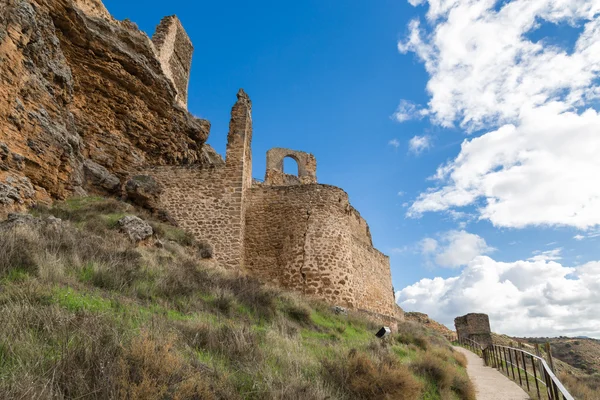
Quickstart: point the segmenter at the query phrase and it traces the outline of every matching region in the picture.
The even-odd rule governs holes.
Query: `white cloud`
[[[413,119],[420,119],[427,115],[428,111],[419,107],[413,103],[409,101],[405,100],[401,100],[398,107],[396,111],[392,116],[396,121],[400,122],[404,122]]]
[[[425,256],[429,264],[435,264],[442,267],[451,268],[456,268],[465,265],[480,255],[486,254],[494,250],[492,247],[488,246],[485,240],[478,235],[469,233],[463,230],[459,231],[452,230],[442,234],[439,241],[432,238],[426,238],[421,241],[419,245],[420,252]]]
[[[409,150],[415,154],[419,154],[423,151],[431,147],[431,138],[428,136],[415,136],[409,140]]]
[[[600,300],[600,262],[591,262],[575,268],[566,267],[555,261],[518,261],[510,263],[498,262],[486,256],[479,256],[472,260],[458,276],[447,278],[424,279],[397,292],[397,301],[406,311],[419,311],[429,314],[432,318],[452,327],[454,317],[471,312],[483,312],[489,315],[493,331],[518,336],[532,336],[585,335],[600,338],[600,314],[596,311]]]
[[[401,145],[400,144],[399,140],[395,139],[391,139],[388,143],[388,145],[393,146],[391,147],[397,148]]]
[[[559,260],[563,257],[561,257],[562,248],[556,248],[556,249],[545,251],[535,251],[533,257],[529,258],[529,261],[548,261]]]
[[[600,185],[592,184],[600,172],[600,115],[593,107],[600,97],[600,0],[514,0],[500,3],[492,0],[428,0],[429,8],[426,28],[417,20],[411,22],[407,39],[399,44],[399,50],[415,52],[424,63],[430,78],[427,87],[430,97],[428,112],[435,123],[447,127],[457,124],[468,132],[491,129],[479,137],[464,141],[458,156],[438,169],[435,175],[437,186],[421,194],[409,209],[408,216],[418,216],[422,213],[472,205],[477,206],[480,218],[490,220],[495,226],[522,227],[533,225],[561,225],[586,229],[600,224]],[[544,40],[532,42],[527,35],[537,29],[541,23],[564,24],[580,27],[581,31],[572,49],[549,44]]]
[[[401,197],[405,195],[405,192],[401,191],[400,191],[396,194],[400,197]]]
[[[438,246],[438,244],[437,240],[430,238],[425,238],[419,242],[419,248],[422,254],[428,254],[433,253],[437,250]]]
[[[573,237],[576,240],[580,241],[586,238],[585,237],[585,236],[578,234]]]

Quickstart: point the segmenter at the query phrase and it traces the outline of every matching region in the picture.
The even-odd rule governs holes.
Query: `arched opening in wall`
[[[290,175],[299,176],[299,167],[298,163],[295,159],[290,156],[286,156],[283,160],[283,172]]]

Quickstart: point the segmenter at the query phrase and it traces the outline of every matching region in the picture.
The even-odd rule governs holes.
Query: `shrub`
[[[475,390],[473,385],[467,376],[459,374],[455,368],[448,362],[449,356],[446,351],[436,351],[431,353],[427,353],[415,361],[411,363],[410,367],[415,373],[426,378],[435,383],[440,394],[452,392],[456,393],[460,399],[467,400],[475,400]]]
[[[38,244],[36,232],[26,226],[0,231],[0,278],[8,274],[13,270],[20,270],[29,273],[36,273],[38,268],[38,261],[36,257],[41,250]]]
[[[324,372],[332,382],[339,386],[344,392],[356,399],[418,399],[422,391],[422,385],[410,372],[406,367],[391,360],[381,361],[376,364],[364,353],[353,350],[348,355],[338,360],[331,361],[327,360],[323,361]]]
[[[165,398],[167,394],[176,393],[176,399],[211,399],[215,398],[205,377],[198,370],[193,370],[177,352],[173,351],[174,343],[174,336],[168,336],[162,339],[153,338],[145,331],[140,336],[134,339],[129,347],[123,349],[123,355],[119,362],[120,371],[119,386],[119,398],[134,400],[138,399],[159,400]]]

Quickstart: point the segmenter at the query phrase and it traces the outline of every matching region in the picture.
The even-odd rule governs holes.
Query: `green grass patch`
[[[25,281],[30,278],[30,274],[25,270],[20,268],[14,268],[9,270],[7,274],[1,279],[0,278],[0,283],[17,283]]]
[[[112,302],[100,296],[90,293],[80,293],[70,288],[56,288],[53,292],[53,300],[62,307],[63,307],[72,312],[76,312],[84,310],[94,312],[108,312],[112,311]]]

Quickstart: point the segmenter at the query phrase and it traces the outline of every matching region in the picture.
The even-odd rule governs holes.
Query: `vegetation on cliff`
[[[207,249],[183,232],[119,201],[88,197],[33,209],[31,215],[0,224],[0,398],[13,399],[87,398],[162,399],[475,399],[474,392],[465,372],[465,361],[440,335],[409,322],[400,325],[398,333],[384,341],[374,337],[377,326],[356,314],[337,315],[326,305],[269,287],[245,276],[221,270],[207,257]],[[117,221],[126,215],[138,215],[151,223],[155,236],[137,246],[119,231]]]

